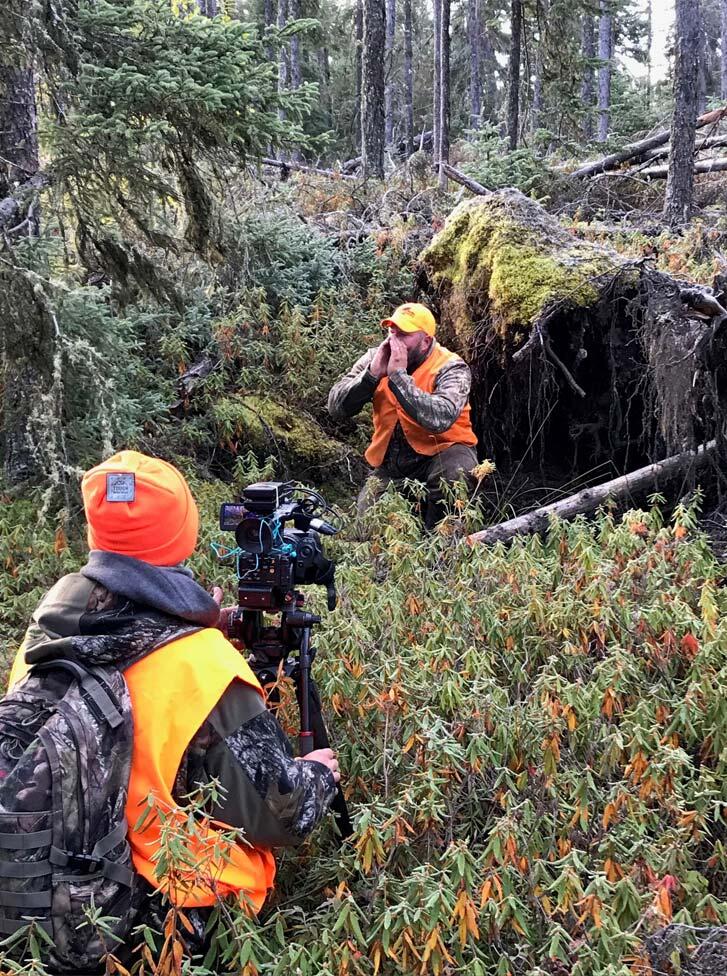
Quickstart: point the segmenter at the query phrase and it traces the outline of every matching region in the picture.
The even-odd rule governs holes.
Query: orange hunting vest
[[[172,791],[179,765],[191,740],[232,681],[237,678],[261,692],[259,684],[247,663],[217,629],[204,629],[171,642],[132,665],[124,673],[131,697],[134,726],[133,752],[126,811],[129,827],[128,836],[135,868],[155,889],[161,885],[154,873],[156,864],[153,858],[160,848],[160,824],[157,818],[136,828],[146,806],[147,797],[153,793],[162,810],[175,807]],[[250,846],[242,840],[222,853],[214,848],[218,832],[211,828],[189,843],[191,859],[200,866],[200,872],[212,882],[218,895],[241,894],[256,911],[260,908],[275,878],[275,861],[271,851]],[[200,907],[214,905],[215,896],[210,883],[195,886],[182,880],[167,893],[177,907]],[[12,670],[10,686],[23,677],[28,668],[21,645]]]
[[[415,422],[405,411],[390,388],[388,377],[379,382],[373,398],[373,421],[374,429],[371,443],[365,454],[366,459],[373,468],[382,466],[396,423],[400,423],[407,441],[417,453],[427,456],[433,456],[454,444],[477,445],[477,439],[470,423],[470,407],[468,402],[450,429],[440,433],[430,432]],[[425,360],[411,375],[416,387],[427,393],[433,394],[437,376],[444,365],[459,357],[435,342],[431,352]]]
[[[160,845],[160,825],[156,820],[139,831],[136,826],[151,792],[163,805],[174,806],[172,788],[182,758],[192,738],[215,706],[230,683],[236,678],[260,691],[259,683],[246,662],[217,629],[205,629],[174,641],[135,663],[124,672],[131,698],[134,723],[134,745],[126,813],[129,829],[128,837],[136,870],[154,887],[160,886],[154,875],[155,863],[152,859]],[[205,838],[192,845],[196,863],[203,863],[205,876],[213,878],[218,895],[243,894],[255,910],[260,908],[275,878],[275,861],[271,851],[250,846],[242,840],[220,856],[211,856],[217,831],[210,829]],[[179,907],[198,907],[214,905],[215,897],[208,885],[194,887],[180,885],[178,889],[169,891],[170,898]]]

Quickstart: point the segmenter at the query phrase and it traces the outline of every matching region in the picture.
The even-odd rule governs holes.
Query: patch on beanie
[[[111,473],[106,475],[106,500],[109,502],[133,502],[135,499],[135,477],[134,473],[126,472],[124,473]]]

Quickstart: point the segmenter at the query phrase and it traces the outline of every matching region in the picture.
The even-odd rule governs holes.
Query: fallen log
[[[415,151],[431,148],[433,135],[432,130],[425,130],[419,134],[414,141],[415,145]],[[340,166],[342,173],[349,173],[361,166],[362,158],[360,155],[343,162]],[[394,153],[398,156],[403,156],[407,154],[407,149],[406,140],[402,139],[393,147]]]
[[[694,174],[707,174],[715,172],[719,172],[727,170],[727,157],[719,157],[709,160],[701,160],[694,163]],[[643,178],[658,179],[666,179],[668,175],[668,164],[657,165],[638,170],[638,175]],[[620,174],[618,172],[605,174],[606,176],[631,175],[636,174],[626,173]]]
[[[695,144],[695,154],[709,149],[727,146],[727,135],[721,135],[703,139]],[[671,143],[668,143],[663,146],[649,151],[643,154],[643,160],[652,163],[658,160],[668,158],[671,148]]]
[[[355,178],[339,171],[327,169],[318,168],[292,161],[284,161],[266,157],[262,159],[262,165],[281,169],[282,171],[291,170],[310,173],[327,177],[333,179],[346,179],[351,180]]]
[[[489,195],[492,191],[488,189],[483,185],[446,162],[439,164],[434,164],[435,169],[440,167],[446,176],[456,182],[465,187],[475,194],[485,196]]]
[[[671,130],[667,129],[637,142],[629,144],[622,149],[583,166],[569,174],[575,178],[585,178],[615,169],[623,163],[643,155],[647,152],[667,143],[671,136]],[[710,124],[717,123],[727,115],[727,105],[700,116],[697,120],[696,128],[698,129]]]
[[[559,501],[469,535],[467,540],[472,546],[476,543],[492,544],[509,541],[518,535],[545,532],[553,516],[565,519],[593,511],[607,500],[622,501],[631,494],[642,495],[660,482],[674,477],[692,466],[697,471],[710,461],[715,451],[715,440],[697,449],[696,453],[682,453],[596,486],[590,487]]]

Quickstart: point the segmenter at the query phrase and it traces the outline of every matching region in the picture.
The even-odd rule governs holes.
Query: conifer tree
[[[362,134],[361,138],[363,175],[383,178],[384,150],[384,74],[381,67],[384,61],[385,37],[385,0],[363,0],[363,36],[362,59],[361,106]]]

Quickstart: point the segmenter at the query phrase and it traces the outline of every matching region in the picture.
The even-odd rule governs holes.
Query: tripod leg
[[[315,749],[330,747],[330,741],[323,718],[320,697],[317,686],[312,679],[309,684],[309,713],[311,729],[313,734],[313,744]],[[353,829],[345,798],[339,783],[332,806],[337,826],[342,838],[345,839],[352,835]]]

